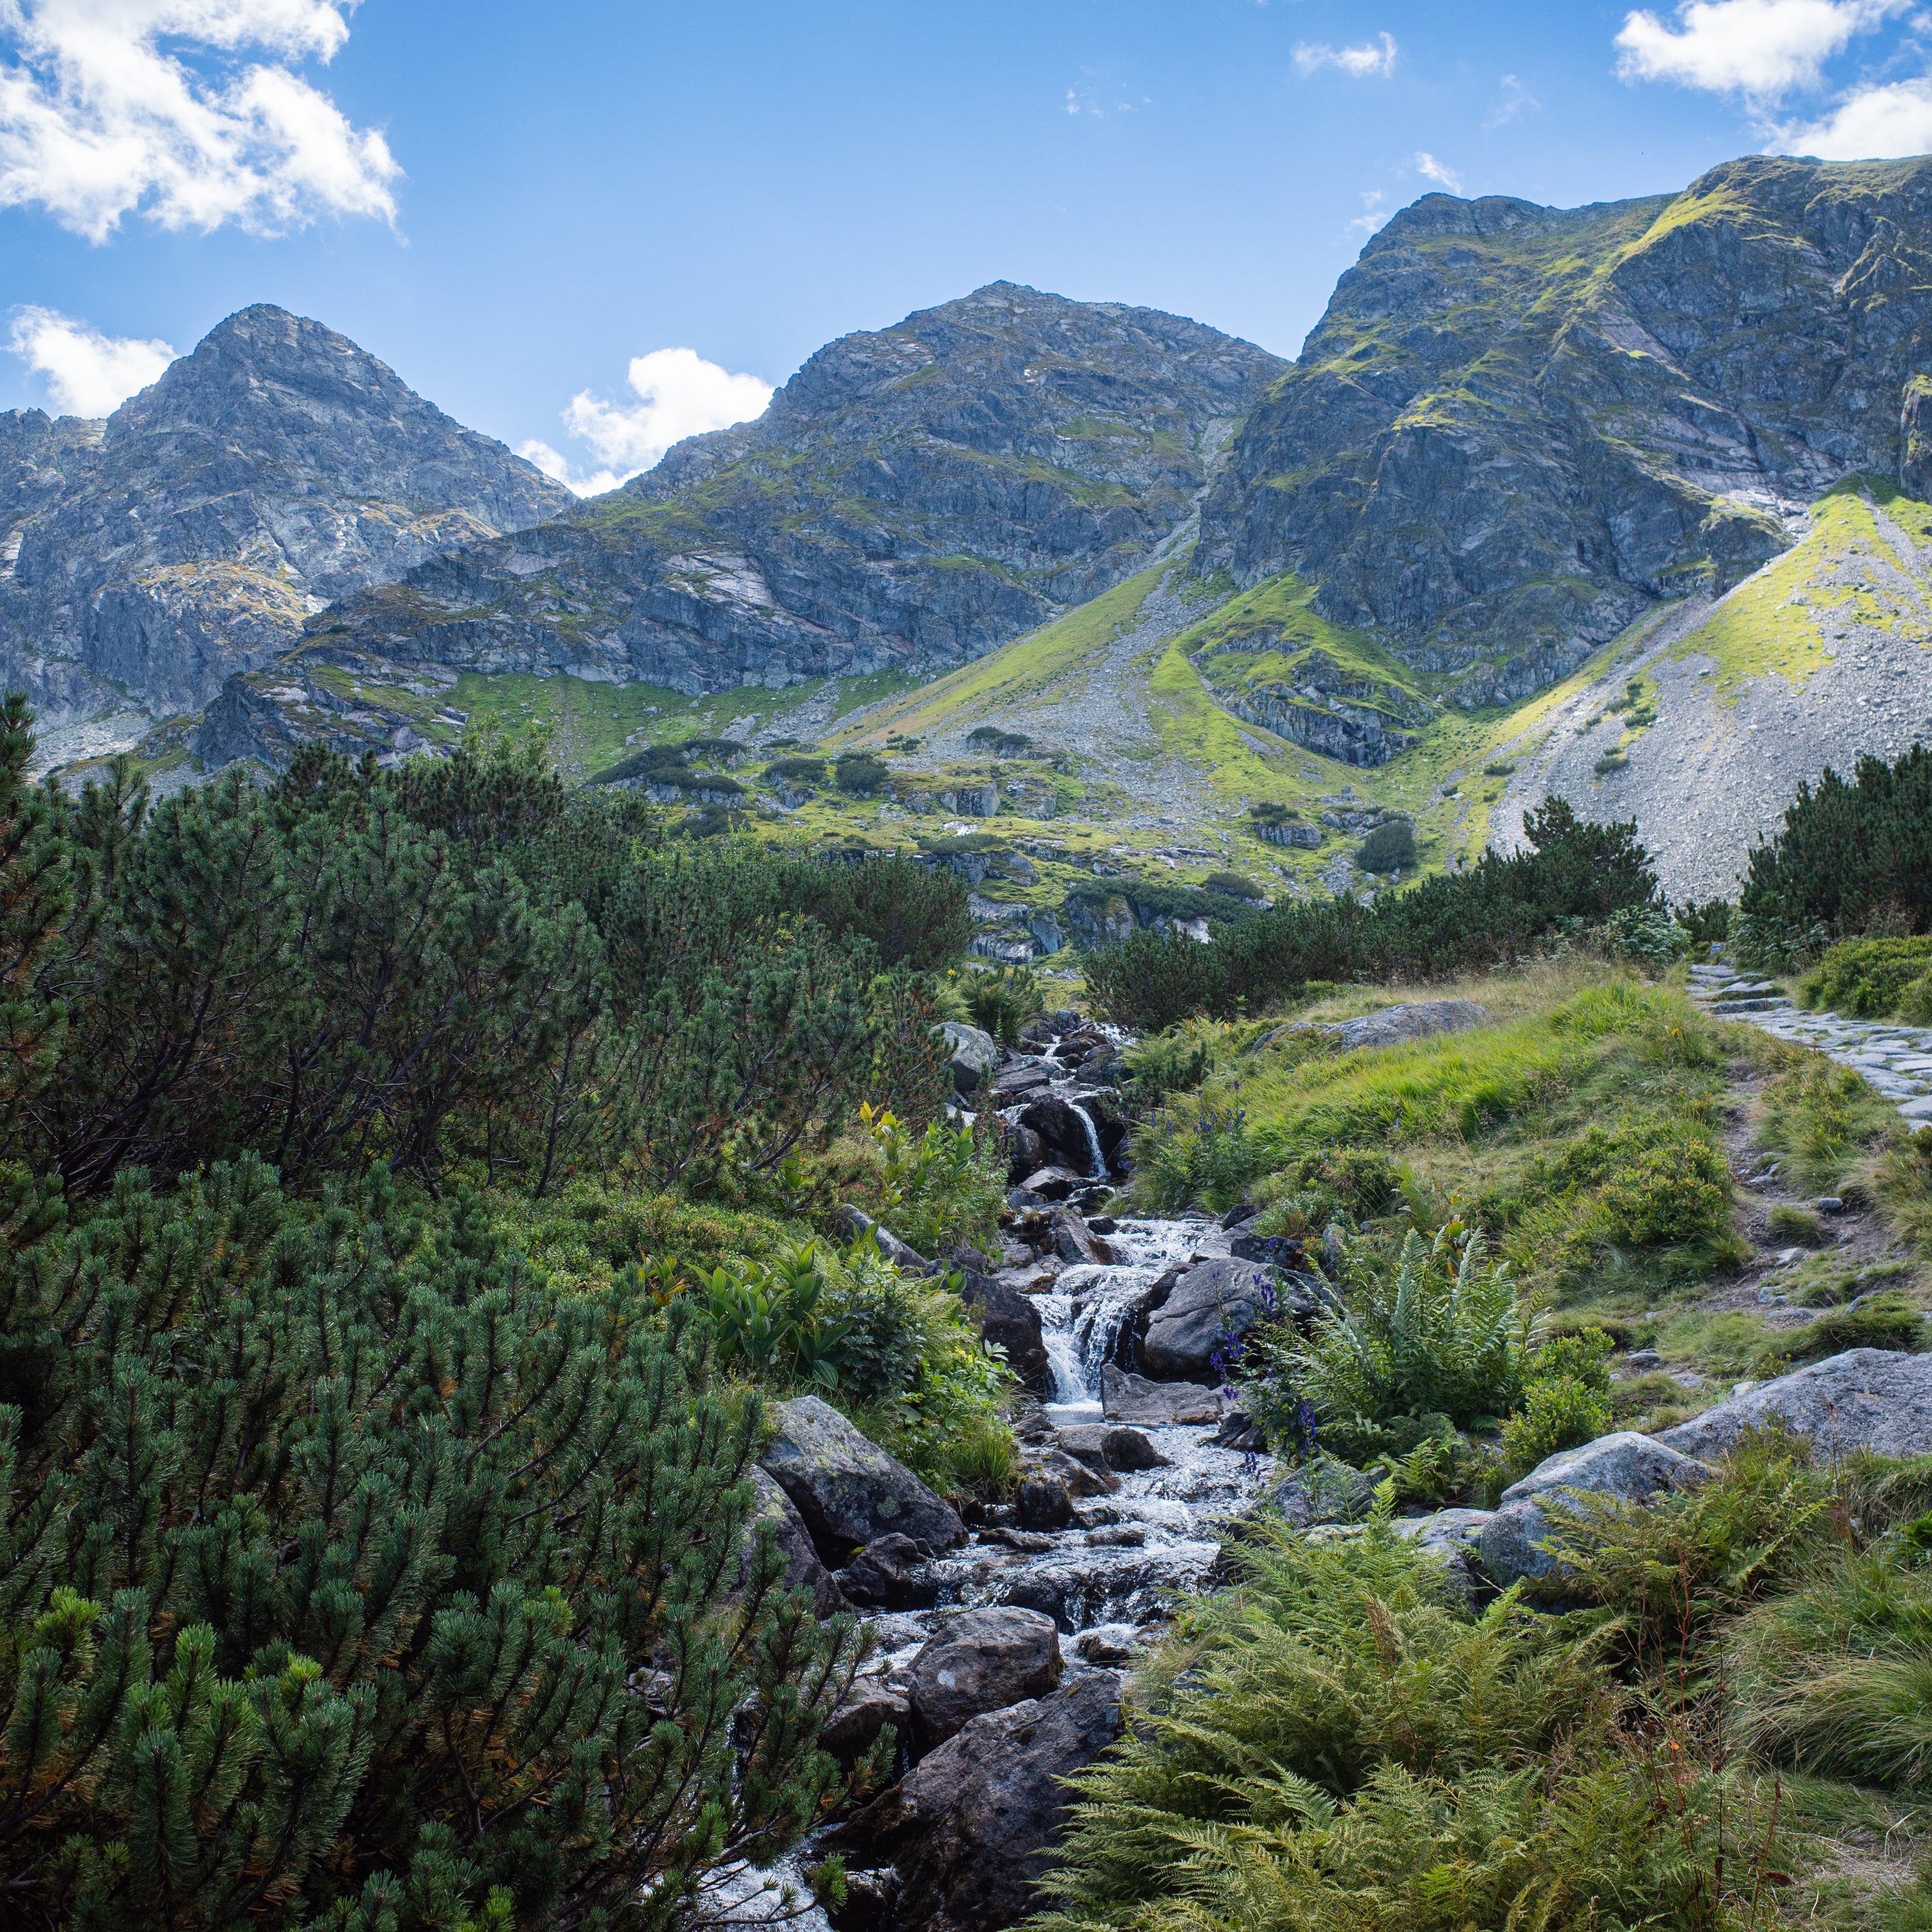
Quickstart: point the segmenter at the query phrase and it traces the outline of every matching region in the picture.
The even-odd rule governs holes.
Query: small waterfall
[[[1108,1178],[1105,1158],[1097,1132],[1091,1118],[1084,1107],[1077,1103],[1069,1102],[1070,1110],[1079,1118],[1084,1126],[1089,1149],[1090,1165],[1086,1179],[1104,1180]]]

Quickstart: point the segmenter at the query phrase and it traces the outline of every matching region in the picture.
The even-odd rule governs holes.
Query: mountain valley
[[[1868,752],[1901,752],[1932,719],[1932,161],[1833,164],[1751,158],[1717,168],[1682,193],[1572,210],[1429,194],[1372,237],[1294,363],[1183,317],[999,284],[819,350],[753,422],[690,439],[612,494],[578,502],[501,446],[459,428],[342,337],[272,308],[243,310],[106,423],[0,416],[0,674],[26,684],[47,727],[42,756],[77,776],[125,748],[164,789],[245,757],[278,767],[308,741],[392,759],[491,722],[541,724],[567,775],[646,782],[704,830],[733,824],[850,850],[916,847],[994,877],[984,950],[1022,958],[1078,936],[1196,914],[1210,874],[1239,874],[1256,896],[1382,886],[1358,864],[1360,837],[1384,819],[1407,820],[1424,868],[1462,865],[1554,793],[1593,818],[1634,817],[1673,895],[1720,896],[1801,782]]]

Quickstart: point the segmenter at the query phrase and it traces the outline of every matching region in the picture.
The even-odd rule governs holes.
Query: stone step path
[[[1887,1022],[1845,1018],[1832,1012],[1808,1011],[1796,1006],[1774,982],[1754,980],[1720,963],[1690,967],[1690,996],[1712,1015],[1753,1024],[1777,1037],[1821,1052],[1835,1061],[1856,1069],[1876,1091],[1896,1102],[1901,1117],[1915,1125],[1932,1122],[1932,1030]]]

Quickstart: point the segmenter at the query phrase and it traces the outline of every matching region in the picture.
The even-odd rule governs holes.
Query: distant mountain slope
[[[568,494],[500,443],[463,427],[413,392],[384,364],[322,324],[260,304],[232,315],[100,426],[19,411],[0,418],[0,680],[23,682],[52,720],[129,697],[158,715],[204,705],[230,674],[268,661],[296,642],[305,618],[332,598],[399,574],[436,550],[555,514]]]
[[[1298,361],[1251,415],[1205,505],[1196,570],[1250,586],[1291,567],[1318,586],[1314,608],[1328,620],[1375,629],[1418,670],[1458,674],[1450,694],[1466,704],[1514,700],[1552,682],[1660,598],[1724,591],[1789,544],[1802,508],[1848,474],[1899,475],[1907,385],[1932,363],[1932,160],[1840,164],[1757,157],[1717,167],[1680,194],[1560,211],[1504,197],[1426,196],[1392,218],[1345,275]]]
[[[1232,424],[1286,364],[1264,351],[1187,320],[1146,309],[1076,302],[998,282],[884,330],[840,338],[811,357],[756,422],[687,440],[646,476],[542,527],[432,560],[395,584],[349,599],[311,624],[310,636],[333,647],[479,670],[556,669],[696,692],[912,666],[940,670],[980,655],[1139,570],[1187,515]]]
[[[1559,694],[1562,701],[1503,751],[1517,768],[1490,817],[1490,836],[1506,847],[1520,838],[1523,813],[1556,792],[1596,819],[1634,818],[1666,888],[1679,898],[1734,896],[1750,846],[1775,831],[1800,782],[1814,782],[1828,764],[1848,776],[1862,753],[1897,758],[1916,740],[1932,742],[1932,506],[1889,490],[1844,485],[1822,500],[1795,545],[1716,604],[1700,598],[1665,608]]]

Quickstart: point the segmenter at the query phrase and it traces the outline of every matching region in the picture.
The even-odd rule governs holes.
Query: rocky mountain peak
[[[1204,509],[1197,571],[1226,568],[1246,585],[1288,568],[1314,582],[1321,614],[1377,632],[1424,670],[1463,675],[1455,694],[1472,704],[1525,694],[1562,675],[1652,603],[1700,588],[1722,591],[1786,546],[1807,502],[1852,473],[1898,473],[1902,403],[1932,327],[1932,160],[1840,164],[1755,156],[1714,168],[1682,193],[1558,211],[1507,197],[1425,196],[1392,218],[1346,274],[1294,366],[1251,416]]]
[[[0,433],[0,682],[24,681],[51,722],[133,698],[164,713],[206,704],[230,674],[267,661],[295,643],[306,615],[329,598],[398,576],[438,550],[538,521],[568,507],[569,494],[496,440],[466,429],[414,392],[382,362],[321,323],[262,304],[233,314],[100,427],[22,412]]]

